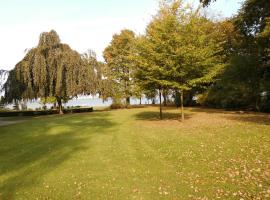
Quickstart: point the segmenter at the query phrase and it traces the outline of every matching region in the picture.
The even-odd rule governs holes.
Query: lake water
[[[66,103],[62,105],[66,108],[67,107],[77,106],[86,107],[107,107],[111,105],[112,103],[112,99],[109,99],[105,101],[103,99],[95,97],[91,97],[87,96],[85,97],[81,97],[70,100]],[[37,109],[42,108],[43,105],[37,100],[33,101],[28,101],[27,104],[26,103],[28,109],[33,109],[33,110]],[[135,98],[131,98],[130,103],[132,105],[138,105],[140,104],[140,100]],[[152,99],[142,98],[142,104],[150,104],[152,103]],[[13,107],[13,105],[11,104],[6,106],[7,108],[12,109]],[[47,108],[49,108],[53,106],[53,104],[46,104]],[[157,103],[159,103],[158,97],[155,101]]]

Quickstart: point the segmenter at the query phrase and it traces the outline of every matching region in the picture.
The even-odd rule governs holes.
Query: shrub
[[[115,103],[111,103],[113,104],[109,107],[112,109],[121,109],[126,108],[126,105],[125,105],[121,103],[117,102]]]
[[[0,117],[7,117],[24,116],[37,116],[46,115],[57,114],[60,112],[57,110],[39,110],[33,111],[27,110],[29,111],[6,111],[0,112]],[[64,109],[64,111],[62,111],[66,114],[71,113],[80,113],[89,112],[93,112],[93,108],[91,107],[87,108],[80,108],[68,109]]]

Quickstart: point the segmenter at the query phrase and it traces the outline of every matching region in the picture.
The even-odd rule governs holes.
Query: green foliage
[[[110,44],[104,51],[103,55],[107,65],[106,66],[108,69],[105,75],[107,77],[111,84],[110,86],[112,91],[112,98],[119,98],[119,96],[127,99],[127,104],[130,104],[129,99],[132,95],[132,86],[133,84],[132,79],[133,67],[134,63],[132,59],[132,55],[134,47],[135,35],[132,31],[128,30],[122,30],[120,34],[115,34]]]
[[[139,66],[142,74],[147,74],[146,79],[162,87],[167,87],[182,90],[188,90],[196,86],[203,84],[211,83],[216,75],[223,66],[222,63],[222,48],[221,44],[223,36],[219,30],[218,25],[199,15],[197,11],[193,11],[192,8],[188,9],[188,10],[182,6],[181,1],[173,1],[173,3],[161,8],[159,13],[148,26],[146,34],[141,40],[140,45],[141,45],[140,50],[142,61]]]
[[[259,64],[259,59],[256,57],[239,56],[235,56],[232,60],[230,66],[228,66],[220,78],[220,79],[207,93],[204,103],[205,105],[226,108],[231,108],[235,109],[240,108],[244,109],[244,108],[260,110],[264,110],[261,103],[261,95],[264,91],[261,87],[260,69],[258,68]]]
[[[34,111],[33,110],[29,110],[15,111],[6,111],[0,112],[0,117],[6,118],[11,117],[15,117],[30,116],[34,116],[51,115],[56,114],[59,112],[56,110],[38,110],[38,109]],[[63,112],[66,113],[80,113],[93,112],[93,108],[91,107],[89,108],[78,108],[64,109]]]
[[[51,104],[52,104],[57,102],[55,97],[44,97],[40,99],[40,102],[43,104],[48,104],[46,103]]]
[[[26,88],[26,86],[18,79],[16,70],[14,69],[9,72],[8,80],[7,78],[7,80],[3,87],[4,91],[5,91],[4,102],[7,103],[11,103],[15,101],[13,100],[20,100],[23,98],[22,95]]]
[[[204,104],[217,107],[250,109],[260,111],[269,111],[270,103],[269,99],[270,89],[270,58],[269,54],[270,40],[270,15],[269,11],[270,5],[270,1],[266,0],[246,0],[244,3],[237,16],[231,20],[235,28],[230,36],[230,42],[226,42],[226,49],[232,49],[226,52],[230,64],[226,68],[223,74],[219,77],[220,81],[210,89],[206,96]]]
[[[110,109],[121,109],[126,108],[126,104],[125,106],[121,101],[114,101],[110,107]]]
[[[144,91],[144,93],[147,99],[151,99],[152,100],[152,104],[156,104],[155,103],[156,100],[155,100],[158,94],[158,91],[154,88],[148,87],[150,88],[145,88]]]
[[[159,12],[153,19],[146,29],[146,34],[138,38],[137,43],[137,65],[136,78],[142,81],[142,86],[146,88],[152,87],[161,91],[171,89],[176,90],[180,90],[182,95],[186,91],[190,90],[195,87],[205,87],[215,81],[215,77],[220,73],[224,65],[225,58],[223,45],[226,35],[221,30],[219,23],[215,23],[200,15],[200,12],[190,7],[183,6],[182,1],[175,0],[167,2],[167,1],[162,2]]]
[[[93,50],[88,50],[87,52],[82,55],[82,57],[85,66],[80,69],[81,74],[85,74],[81,76],[81,92],[84,94],[91,95],[96,94],[101,92],[102,84],[102,71],[103,63],[97,61],[96,54]]]
[[[82,59],[80,54],[73,50],[66,44],[60,43],[60,39],[56,32],[52,30],[53,31],[42,33],[37,47],[30,49],[27,53],[23,60],[19,62],[11,73],[5,86],[6,101],[10,102],[14,100],[27,99],[35,99],[40,98],[55,97],[58,103],[61,113],[62,100],[66,100],[76,96],[79,94],[92,94],[96,92],[96,75],[94,69],[96,69],[95,61],[91,54],[85,54]]]
[[[0,98],[0,110],[5,110],[5,103],[4,98],[2,95]]]
[[[222,75],[222,79],[215,84],[210,90],[211,91],[206,92],[204,96],[200,99],[200,103],[204,104],[205,105],[214,105],[215,107],[230,108],[238,108],[236,107],[242,108],[243,106],[247,106],[248,102],[244,102],[248,100],[242,95],[247,93],[247,88],[249,87],[245,87],[245,79],[241,84],[237,81],[239,80],[238,75],[243,75],[241,74],[243,66],[245,69],[246,65],[242,65],[241,61],[237,64],[239,65],[234,65],[234,64],[229,67],[228,66],[226,70]],[[247,78],[244,74],[242,77]],[[225,77],[227,77],[230,79],[225,79]],[[252,67],[254,65],[248,65]],[[230,77],[233,76],[232,78]]]

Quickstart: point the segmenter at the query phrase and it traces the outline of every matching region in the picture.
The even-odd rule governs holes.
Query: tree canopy
[[[132,59],[133,47],[135,39],[135,35],[133,31],[127,30],[122,30],[120,34],[115,34],[109,46],[104,50],[103,55],[108,68],[107,74],[106,75],[109,80],[111,80],[112,85],[111,86],[114,91],[113,99],[125,98],[127,104],[130,104],[130,98],[132,95],[132,72],[134,63]]]
[[[200,15],[198,11],[183,6],[182,1],[174,1],[171,3],[166,3],[162,4],[159,13],[153,19],[146,29],[146,34],[142,36],[138,39],[138,64],[137,77],[142,80],[146,87],[150,85],[155,88],[161,90],[168,88],[175,90],[181,91],[181,94],[195,87],[206,85],[212,82],[214,77],[220,72],[223,67],[223,48],[222,43],[224,38],[223,34],[220,30],[219,24],[215,23]]]
[[[58,103],[61,112],[62,101],[67,100],[80,94],[84,94],[95,93],[95,89],[92,87],[94,83],[93,78],[95,76],[95,72],[93,68],[93,60],[91,55],[82,57],[79,53],[73,50],[66,44],[61,43],[59,37],[53,29],[52,31],[42,33],[40,36],[39,42],[37,46],[29,50],[24,58],[16,65],[9,78],[5,86],[5,92],[7,97],[7,101],[23,99],[35,99],[43,97],[55,97]]]
[[[270,56],[269,52],[270,40],[270,2],[266,0],[246,0],[242,6],[238,14],[230,20],[234,27],[231,43],[226,42],[229,50],[230,48],[229,60],[229,64],[219,78],[221,80],[209,90],[206,99],[206,105],[213,105],[217,107],[230,108],[246,108],[254,110],[266,111],[270,110]]]

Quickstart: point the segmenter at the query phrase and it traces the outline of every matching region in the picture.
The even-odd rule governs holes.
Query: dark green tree
[[[0,98],[0,110],[4,110],[5,106],[5,104],[4,97],[2,95]]]
[[[266,0],[246,0],[244,3],[237,16],[232,19],[231,20],[234,26],[231,43],[226,42],[227,48],[231,50],[226,52],[230,62],[230,63],[223,73],[220,77],[220,81],[215,84],[207,94],[207,97],[205,103],[208,105],[213,105],[217,107],[230,108],[236,108],[257,110],[264,111],[270,111],[270,58],[269,50],[270,44],[270,2]]]

